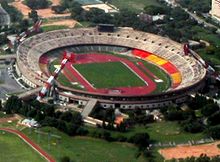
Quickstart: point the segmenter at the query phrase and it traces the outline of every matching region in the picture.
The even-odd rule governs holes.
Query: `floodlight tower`
[[[64,51],[63,56],[63,58],[59,67],[56,68],[54,72],[48,79],[43,87],[39,93],[37,99],[39,101],[46,96],[49,91],[54,85],[56,79],[65,66],[67,62],[72,62],[72,64],[75,60],[75,54],[73,53],[69,53],[71,52]]]

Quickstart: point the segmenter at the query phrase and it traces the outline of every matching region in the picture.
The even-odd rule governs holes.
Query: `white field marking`
[[[155,82],[160,83],[162,83],[164,81],[160,79],[155,79]]]
[[[129,69],[137,76],[148,86],[148,83],[140,76],[131,68],[125,63],[124,62],[120,62],[123,64]]]
[[[77,70],[77,69],[72,66],[74,65],[71,65],[71,68],[77,72],[80,76],[81,77],[88,83],[86,84],[88,84],[93,88],[95,89],[97,88],[93,87],[94,86],[90,83],[89,83],[90,82],[86,80],[88,79],[84,79],[86,78],[80,74]]]

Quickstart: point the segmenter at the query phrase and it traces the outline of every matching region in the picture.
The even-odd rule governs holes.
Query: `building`
[[[213,18],[218,19],[216,20],[220,21],[220,0],[212,0],[212,7],[210,13],[211,14]]]
[[[29,127],[39,127],[40,126],[37,121],[36,121],[33,119],[25,119],[21,122],[21,126],[22,125]]]

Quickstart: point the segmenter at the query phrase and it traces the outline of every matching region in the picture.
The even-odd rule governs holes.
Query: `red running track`
[[[152,92],[156,89],[156,84],[143,72],[132,62],[126,59],[118,57],[112,55],[100,54],[79,54],[77,57],[75,64],[83,64],[92,63],[111,62],[120,62],[124,64],[126,66],[132,71],[146,83],[146,86],[132,87],[116,87],[112,89],[120,91],[121,94],[126,95],[130,95],[128,96],[135,95],[144,95],[148,94]],[[92,86],[73,66],[72,68],[72,63],[68,62],[66,65],[66,67],[89,92],[104,93],[106,94],[111,93],[111,89],[97,89]]]
[[[73,74],[76,79],[77,77],[77,79],[87,90],[91,92],[95,92],[95,88],[80,74],[73,66],[72,68],[72,63],[70,62],[68,62],[65,67]]]
[[[146,68],[142,62],[138,62],[137,64],[145,71],[152,77],[155,79],[158,79],[158,77],[151,72],[151,71]]]
[[[70,71],[65,67],[62,72],[63,72],[63,73],[67,78],[68,80],[72,82],[76,82],[76,81],[74,77]]]
[[[49,162],[56,162],[55,159],[54,159],[40,147],[28,138],[27,136],[20,132],[20,131],[8,128],[0,128],[0,130],[6,131],[14,134],[18,136],[19,137],[30,146],[35,150],[43,157]]]
[[[46,64],[50,63],[49,62],[49,60],[47,56],[42,55],[39,59],[39,63]]]

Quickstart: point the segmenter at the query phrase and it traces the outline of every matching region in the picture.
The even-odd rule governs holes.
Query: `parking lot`
[[[25,91],[26,90],[22,88],[13,78],[14,78],[11,70],[11,65],[9,65],[1,64],[0,69],[0,98],[4,98],[8,97],[5,95],[8,94],[17,93]],[[10,69],[8,69],[9,67]]]

